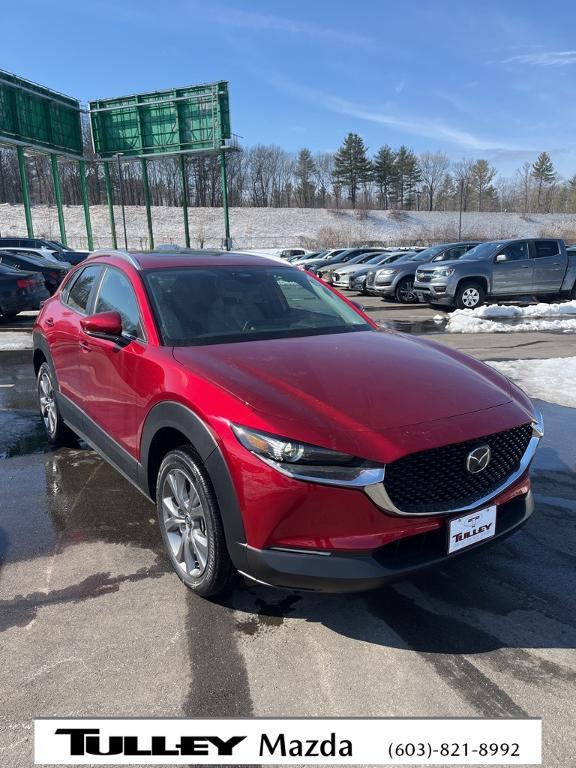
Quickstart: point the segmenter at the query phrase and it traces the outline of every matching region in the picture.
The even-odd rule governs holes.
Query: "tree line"
[[[371,156],[361,136],[350,132],[336,152],[312,153],[307,147],[293,154],[275,145],[256,145],[227,153],[229,202],[233,206],[420,210],[511,211],[527,214],[531,212],[576,212],[576,175],[566,180],[558,174],[548,153],[542,151],[533,163],[525,162],[512,177],[501,176],[487,159],[463,159],[453,163],[443,152],[425,152],[417,154],[404,144],[396,149],[384,144]],[[217,156],[185,156],[188,205],[195,207],[216,207],[222,204],[219,160]],[[149,161],[148,166],[152,204],[160,206],[180,206],[182,202],[181,168],[177,157],[161,157]],[[26,159],[32,203],[54,204],[50,159],[44,154],[34,154]],[[0,153],[0,203],[22,203],[17,160],[15,150],[1,148]],[[82,203],[78,163],[62,159],[59,163],[63,202],[69,206]],[[122,167],[124,201],[128,205],[144,205],[140,163],[123,160]],[[96,161],[86,136],[87,178],[90,203],[102,205],[106,203],[102,164]],[[110,166],[115,204],[120,202],[119,166],[113,161]]]

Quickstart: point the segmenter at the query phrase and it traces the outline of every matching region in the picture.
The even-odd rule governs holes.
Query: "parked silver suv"
[[[418,267],[414,289],[419,301],[442,306],[473,309],[491,298],[498,299],[512,298],[524,295],[535,295],[545,298],[563,297],[576,299],[576,254],[567,252],[564,241],[559,239],[520,239],[486,242],[469,251],[457,261]]]

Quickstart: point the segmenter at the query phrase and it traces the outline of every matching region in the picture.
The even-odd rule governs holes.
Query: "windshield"
[[[164,343],[169,346],[192,346],[266,339],[372,330],[371,325],[344,301],[305,271],[280,267],[192,267],[151,270],[143,273]]]
[[[412,262],[417,261],[426,261],[430,260],[435,256],[439,254],[446,249],[446,245],[441,245],[432,247],[426,249],[409,257],[407,260]]]
[[[471,249],[462,256],[460,260],[485,260],[491,258],[503,246],[505,241],[494,241],[480,244]]]

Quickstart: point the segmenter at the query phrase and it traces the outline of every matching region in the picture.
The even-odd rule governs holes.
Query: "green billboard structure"
[[[65,156],[79,161],[81,181],[84,177],[82,130],[81,125],[81,110],[79,101],[4,71],[0,69],[0,144],[16,147],[28,235],[33,238],[33,230],[25,155],[25,151],[36,151],[50,154],[55,198],[62,242],[66,243],[66,238],[58,166],[58,156]],[[83,197],[89,243],[91,238],[87,195]]]
[[[225,150],[233,149],[228,143],[231,137],[228,89],[226,80],[213,83],[92,101],[89,104],[94,150],[107,164],[114,158],[118,164],[119,180],[122,189],[121,159],[139,158],[141,164],[150,246],[154,245],[147,163],[149,159],[168,155],[179,156],[182,184],[182,197],[186,246],[190,245],[188,218],[187,176],[184,159],[186,155],[220,155],[226,248],[230,248],[230,234],[227,195],[226,164]],[[114,242],[116,239],[109,168],[105,165],[105,178],[109,207],[110,221]]]

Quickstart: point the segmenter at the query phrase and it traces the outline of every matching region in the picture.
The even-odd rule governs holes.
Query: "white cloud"
[[[576,64],[576,50],[568,51],[552,51],[536,52],[525,54],[521,54],[510,57],[502,61],[503,64],[523,64],[535,66],[566,66]]]
[[[250,29],[256,31],[275,31],[309,37],[315,39],[324,39],[336,42],[343,42],[357,44],[371,48],[377,47],[375,41],[363,35],[343,30],[335,29],[281,16],[236,10],[228,7],[213,7],[208,14],[215,22],[224,25],[239,28]]]

